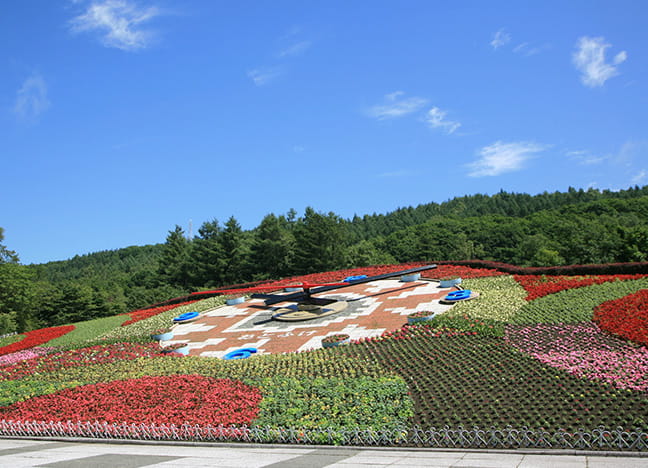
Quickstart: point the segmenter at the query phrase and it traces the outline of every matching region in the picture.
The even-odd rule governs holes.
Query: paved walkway
[[[308,468],[336,467],[340,468],[392,466],[402,468],[411,467],[534,468],[552,468],[556,467],[575,468],[648,468],[648,452],[641,457],[636,454],[577,454],[565,452],[558,454],[519,452],[464,452],[460,451],[375,449],[321,447],[304,447],[197,444],[191,445],[144,443],[99,443],[13,439],[0,439],[0,467],[101,468],[182,467],[259,468],[263,467]]]

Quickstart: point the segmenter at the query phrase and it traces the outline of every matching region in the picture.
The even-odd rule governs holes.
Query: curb
[[[66,437],[38,437],[0,436],[0,440],[8,439],[15,440],[52,441],[60,442],[98,444],[129,445],[154,445],[200,447],[237,448],[293,449],[307,449],[331,451],[349,451],[368,450],[380,452],[385,451],[419,452],[484,453],[565,456],[588,456],[611,457],[648,458],[648,452],[578,450],[574,449],[481,449],[459,448],[437,448],[392,446],[334,446],[330,445],[286,444],[240,443],[222,442],[186,441],[167,441],[123,439],[109,439]]]

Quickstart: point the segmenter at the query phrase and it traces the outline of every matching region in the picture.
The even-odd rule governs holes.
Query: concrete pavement
[[[558,451],[550,453],[535,451],[472,451],[417,449],[312,447],[209,444],[144,443],[119,442],[79,442],[68,440],[44,440],[10,439],[0,439],[0,467],[101,468],[177,467],[264,468],[270,467],[295,468],[316,468],[333,467],[340,468],[393,466],[399,468],[418,467],[523,468],[610,468],[614,467],[633,468],[648,468],[648,454],[597,453],[591,452]]]

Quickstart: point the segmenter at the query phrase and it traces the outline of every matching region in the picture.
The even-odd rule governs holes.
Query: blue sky
[[[616,190],[648,183],[648,27],[648,3],[634,1],[506,2],[360,1],[36,0],[5,1],[0,8],[0,160],[2,169],[0,225],[6,230],[4,244],[18,253],[23,263],[39,263],[96,251],[162,242],[176,223],[187,230],[191,219],[194,235],[202,222],[235,216],[246,230],[255,227],[267,213],[283,214],[293,207],[301,215],[306,205],[347,218],[476,193],[565,191],[568,187]]]

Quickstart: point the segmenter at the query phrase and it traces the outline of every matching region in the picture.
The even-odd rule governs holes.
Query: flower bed
[[[598,426],[632,428],[639,426],[645,430],[648,426],[646,411],[647,399],[645,393],[632,390],[615,388],[609,385],[580,378],[560,369],[553,369],[532,358],[513,349],[500,338],[475,335],[471,336],[414,337],[410,340],[391,340],[379,342],[366,342],[361,345],[336,348],[328,352],[354,356],[360,359],[373,360],[404,377],[415,403],[414,423],[426,428],[430,427],[457,426],[502,427],[508,425],[515,427],[542,428],[549,431],[564,429],[572,432],[582,427],[592,429]]]
[[[504,323],[496,320],[488,319],[473,318],[466,315],[457,315],[439,314],[427,323],[418,326],[438,328],[452,329],[489,336],[504,336]]]
[[[606,282],[589,286],[565,290],[528,302],[511,318],[510,323],[530,325],[540,323],[578,323],[592,320],[594,308],[606,301],[620,298],[636,292],[641,289],[648,288],[648,276],[634,280]]]
[[[127,326],[145,319],[155,316],[159,314],[179,307],[188,305],[196,302],[200,299],[188,301],[182,303],[178,303],[161,306],[157,307],[142,309],[134,311],[128,312],[127,315],[129,315],[130,319],[121,324],[123,326]]]
[[[578,377],[601,380],[620,388],[648,392],[648,349],[629,344],[611,335],[602,333],[595,323],[582,323],[580,324],[542,324],[531,326],[508,326],[506,333],[506,341],[514,347],[548,365],[562,369]]]
[[[594,309],[594,321],[603,329],[609,332],[635,342],[648,346],[648,289],[643,289],[635,293],[619,299],[605,302]]]
[[[636,274],[634,275],[613,275],[583,276],[564,276],[528,275],[515,275],[514,278],[527,292],[526,301],[530,301],[564,290],[583,287],[615,281],[623,281],[640,279],[647,275]]]
[[[410,263],[391,265],[379,265],[317,273],[296,276],[274,281],[268,281],[263,283],[264,287],[274,287],[278,290],[282,289],[287,286],[303,283],[316,284],[334,282],[340,282],[349,277],[364,275],[371,276],[375,276],[428,265],[431,264],[428,262],[415,262]],[[467,278],[476,278],[502,275],[506,274],[493,269],[479,268],[473,268],[465,266],[449,265],[439,265],[437,268],[421,272],[422,277],[433,279],[448,276]],[[241,294],[252,291],[253,289],[243,287],[241,288],[234,288]],[[204,292],[207,294],[217,292],[218,290]],[[218,289],[227,290],[231,287],[224,287]]]
[[[201,312],[215,308],[224,304],[226,300],[222,297],[212,297],[183,304],[174,304],[172,308],[127,326],[117,327],[101,336],[101,339],[108,340],[128,341],[133,340],[150,340],[150,336],[154,331],[164,327],[170,326],[173,318],[186,312],[195,311]]]
[[[86,344],[95,340],[100,336],[120,326],[123,322],[127,320],[127,317],[123,315],[116,315],[75,323],[75,329],[64,335],[48,342],[48,346],[53,346],[62,349],[69,349],[89,346]]]
[[[21,362],[21,361],[38,357],[45,355],[55,350],[55,348],[51,347],[47,347],[39,346],[41,347],[36,347],[1,356],[0,357],[0,366],[7,366]]]
[[[367,377],[293,378],[278,376],[263,379],[257,383],[264,396],[259,417],[255,424],[277,427],[298,427],[304,429],[320,428],[341,429],[346,428],[363,429],[372,428],[378,430],[400,428],[407,424],[413,413],[413,404],[403,379],[394,375],[376,378]]]
[[[118,362],[126,362],[142,357],[151,357],[160,354],[160,348],[157,343],[144,344],[126,343],[119,343],[110,345],[101,345],[73,350],[53,353],[36,358],[20,361],[0,369],[0,380],[14,380],[26,378],[35,374],[42,376],[69,368],[74,368]]]
[[[463,281],[462,287],[479,293],[480,297],[476,300],[460,301],[444,314],[450,317],[457,316],[467,316],[473,318],[485,319],[506,322],[516,315],[525,304],[524,297],[526,293],[522,287],[509,275],[502,276],[477,278]]]
[[[194,375],[179,375],[175,376],[148,376],[137,379],[87,385],[33,398],[0,409],[0,418],[11,420],[58,421],[104,421],[109,423],[180,424],[185,423],[203,425],[210,424],[237,425],[248,424],[257,417],[262,394],[259,390],[237,381]]]
[[[53,327],[35,330],[24,333],[25,337],[22,340],[0,348],[0,355],[8,354],[23,350],[44,344],[54,339],[64,335],[75,329],[75,325],[62,325],[64,326]]]

